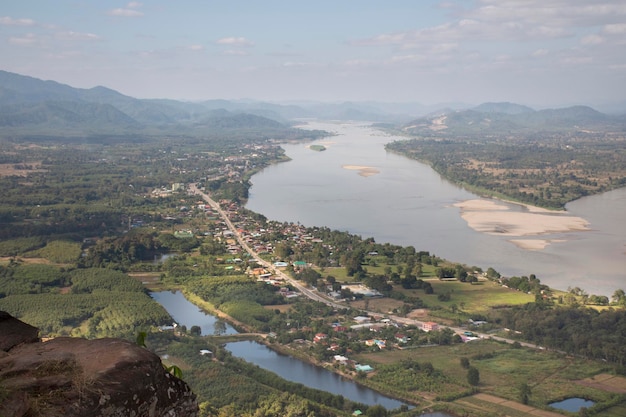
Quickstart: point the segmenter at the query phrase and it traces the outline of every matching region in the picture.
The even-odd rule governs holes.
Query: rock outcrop
[[[198,416],[198,406],[196,397],[185,382],[175,377],[165,370],[158,356],[146,349],[124,340],[111,338],[91,340],[63,337],[44,342],[39,341],[36,328],[23,323],[4,312],[0,312],[0,416],[40,416],[45,417],[70,416],[117,417]]]

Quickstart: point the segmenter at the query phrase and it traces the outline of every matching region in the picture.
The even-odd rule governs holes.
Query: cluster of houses
[[[298,297],[299,293],[290,289],[290,288],[286,286],[283,278],[277,275],[274,275],[265,268],[261,267],[249,269],[249,274],[256,278],[257,281],[276,286],[280,287],[279,292],[284,298],[288,299]]]
[[[339,323],[332,323],[333,330],[337,332],[345,332],[351,330],[360,330],[368,327],[374,335],[379,329],[390,326],[401,327],[397,324],[388,319],[383,319],[379,321],[372,321],[372,317],[366,316],[358,316],[351,319],[356,323],[350,326],[346,326]],[[394,335],[393,341],[375,337],[363,340],[362,343],[369,347],[375,347],[381,350],[391,347],[396,348],[401,348],[409,342],[409,336],[399,332]],[[333,356],[333,363],[355,371],[368,373],[374,371],[374,368],[366,364],[360,364],[344,355],[337,354]],[[313,344],[327,346],[327,351],[336,352],[340,350],[340,345],[332,341],[332,337],[325,333],[316,333],[312,339]]]

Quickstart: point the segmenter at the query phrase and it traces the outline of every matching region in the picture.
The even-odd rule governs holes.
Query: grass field
[[[471,365],[477,368],[480,374],[480,392],[515,402],[519,401],[519,388],[522,383],[528,384],[532,391],[529,405],[536,408],[545,409],[550,402],[571,397],[581,397],[604,403],[617,395],[606,390],[580,382],[606,372],[609,367],[601,363],[570,357],[554,352],[515,348],[509,345],[487,340],[482,340],[458,345],[429,347],[354,355],[354,359],[362,363],[371,364],[375,369],[377,364],[390,364],[409,359],[421,363],[430,362],[432,365],[461,386],[466,385],[467,370],[460,366],[460,357],[467,357]],[[607,414],[621,412],[626,405],[620,405],[608,411],[606,415],[626,415],[626,414]],[[618,377],[612,385],[619,387],[626,383],[624,379]],[[488,407],[493,412],[505,412],[494,405]],[[484,400],[466,398],[462,401],[476,402]],[[507,412],[511,417],[519,414]],[[531,415],[520,411],[520,415]]]
[[[405,290],[398,285],[394,286],[394,290],[402,292],[408,296],[417,297],[423,300],[427,307],[423,320],[438,319],[434,321],[447,322],[458,316],[451,313],[453,304],[459,312],[470,314],[485,314],[494,307],[506,305],[519,305],[534,301],[534,296],[510,289],[505,288],[490,281],[483,281],[473,285],[456,281],[441,281],[437,279],[428,280],[434,288],[434,294],[426,294],[421,290]],[[382,297],[351,302],[350,305],[355,308],[366,309],[384,314],[388,314],[395,309],[399,309],[404,303],[398,300],[387,297]],[[450,293],[451,301],[439,301],[438,294]],[[446,313],[449,317],[440,315]]]
[[[315,268],[323,277],[330,276],[328,275],[335,277],[338,282],[353,282],[355,281],[354,277],[347,277],[346,268],[342,267],[328,267],[326,268]],[[363,267],[368,273],[378,275],[385,275],[385,269],[389,267],[391,268],[393,272],[396,272],[396,265],[389,265],[378,261],[376,266],[368,265],[363,265]],[[423,265],[422,270],[421,279],[426,279],[436,277],[436,268],[431,265]]]
[[[429,295],[420,290],[407,290],[398,285],[394,285],[394,290],[402,292],[409,296],[416,296],[422,299],[429,308],[442,308],[449,311],[453,305],[459,310],[470,314],[475,313],[483,313],[494,307],[500,306],[519,305],[534,301],[534,296],[513,289],[505,288],[495,282],[487,280],[482,280],[474,284],[460,282],[456,280],[440,280],[434,277],[434,267],[425,264],[422,279],[430,283],[434,290],[434,294]],[[331,275],[339,282],[354,282],[354,278],[347,276],[345,268],[327,268],[318,271],[325,277]],[[402,304],[393,300],[384,301],[370,300],[368,305],[377,311],[388,312]],[[383,274],[387,265],[364,267],[370,272],[376,274]],[[441,294],[450,294],[450,301],[442,301],[437,297]],[[355,305],[355,307],[364,307]]]
[[[429,307],[436,307],[449,308],[453,303],[461,310],[468,313],[474,313],[483,312],[497,306],[512,305],[519,305],[534,301],[534,296],[530,295],[511,289],[505,288],[492,281],[482,280],[475,284],[464,283],[454,280],[448,280],[428,279],[434,290],[434,294],[421,296]],[[440,301],[437,295],[446,293],[450,294],[450,301]]]

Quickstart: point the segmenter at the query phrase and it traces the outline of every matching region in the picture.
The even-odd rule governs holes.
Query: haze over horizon
[[[414,102],[422,103],[508,101],[539,107],[585,104],[599,107],[626,103],[626,4],[620,0],[525,0],[427,1],[399,0],[387,3],[365,0],[302,2],[244,0],[227,2],[190,0],[182,2],[158,0],[140,2],[68,0],[23,0],[4,3],[0,9],[0,52],[4,58],[1,69],[82,88],[102,85],[137,98],[168,98],[188,100],[225,99],[352,101]]]

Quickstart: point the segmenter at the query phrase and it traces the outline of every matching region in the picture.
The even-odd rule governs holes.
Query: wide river
[[[385,143],[398,139],[375,129],[364,123],[309,122],[304,128],[321,129],[337,134],[311,143],[324,145],[327,149],[321,152],[311,151],[306,144],[283,144],[290,161],[271,166],[253,176],[247,208],[262,214],[271,220],[299,223],[308,226],[324,226],[374,239],[378,242],[413,246],[450,260],[484,268],[492,267],[506,276],[535,274],[544,283],[554,288],[565,290],[569,287],[579,287],[591,294],[611,296],[616,289],[626,289],[626,188],[578,200],[567,205],[568,212],[589,221],[591,230],[540,236],[555,241],[542,250],[523,249],[508,241],[512,238],[473,231],[463,219],[455,203],[479,197],[443,179],[428,166],[400,155],[388,152],[384,148]],[[369,167],[373,169],[372,175],[362,175],[357,167]],[[524,211],[522,206],[509,204],[511,210]]]

